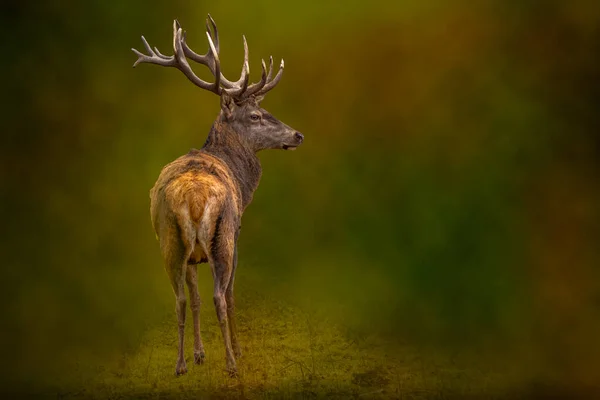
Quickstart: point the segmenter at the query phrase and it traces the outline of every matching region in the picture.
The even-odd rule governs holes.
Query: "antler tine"
[[[175,22],[174,27],[174,48],[175,54],[174,56],[177,61],[177,67],[185,74],[188,79],[198,86],[202,88],[213,92],[220,95],[219,87],[213,84],[206,82],[199,78],[195,75],[185,57],[184,52],[182,46],[182,31],[181,27],[177,28],[177,24]],[[216,83],[218,84],[218,78]]]
[[[248,83],[250,79],[250,67],[247,60],[242,67],[242,78],[239,79],[243,81],[236,87],[238,88],[223,89],[227,94],[233,97],[240,97],[248,88]]]
[[[233,82],[228,80],[222,73],[220,77],[223,86],[229,89],[227,92],[233,94],[235,93],[239,95],[245,91],[248,84],[249,72],[249,54],[247,42],[245,37],[243,34],[244,56],[244,61],[241,74],[238,80]],[[214,35],[211,34],[217,53],[220,53],[219,37],[217,25],[209,12],[206,22],[206,28],[208,33],[211,33],[209,22],[212,27],[212,31]]]
[[[249,53],[247,41],[244,34],[243,36],[242,34],[243,39],[244,53],[244,58],[241,75],[237,82],[230,82],[235,86],[246,85],[247,87],[247,82],[249,78]]]
[[[173,59],[173,56],[167,56],[161,53],[157,47],[155,45],[154,50],[155,54],[161,58],[166,59]]]
[[[263,95],[265,94],[276,86],[279,82],[282,76],[284,68],[284,61],[282,58],[279,70],[275,77],[274,76],[273,80],[264,85],[264,87],[255,94],[259,95]]]
[[[195,52],[188,46],[186,41],[187,37],[185,31],[182,38],[182,46],[185,56],[193,60],[194,61],[207,66],[211,71],[214,75],[215,66],[214,65],[214,56],[217,55],[218,57],[219,49],[219,45],[218,32],[216,28],[216,25],[211,17],[210,20],[213,25],[213,28],[215,35],[213,44],[216,50],[215,52],[212,52],[210,46],[205,55],[201,55]],[[209,24],[209,19],[206,19],[206,33],[209,38],[209,42],[213,39],[211,30]],[[181,26],[177,20],[177,27],[180,28]]]
[[[144,36],[140,36],[147,52],[151,55],[144,54],[133,48],[132,47],[132,51],[139,57],[132,66],[135,67],[141,63],[151,63],[163,66],[175,66],[175,63],[173,57],[162,57],[158,56],[151,48]]]
[[[210,48],[210,50],[212,53],[214,64],[214,73],[213,73],[215,77],[214,88],[215,93],[220,93],[220,83],[221,79],[220,62],[219,58],[218,53],[212,40],[209,32],[206,32]]]
[[[213,68],[212,61],[213,63],[212,55],[210,47],[206,54],[202,55],[198,54],[188,47],[185,35],[182,39],[182,47],[186,56],[194,61],[207,66],[210,68],[213,73]],[[207,33],[210,37],[210,31],[207,30]]]
[[[153,54],[152,50],[149,44],[143,35],[142,34],[141,38],[144,45],[148,53]]]
[[[245,42],[246,55],[244,63],[242,69],[242,73],[240,79],[236,82],[234,87],[224,89],[225,92],[231,96],[236,97],[240,96],[247,90],[249,81],[249,64],[247,54],[247,46]]]
[[[249,86],[247,90],[243,93],[244,97],[248,97],[256,93],[264,87],[267,82],[267,76],[266,65],[264,59],[260,61],[262,61],[262,73],[261,80],[258,82]]]
[[[224,86],[229,90],[225,91],[232,96],[238,96],[245,92],[248,86],[249,80],[249,54],[247,42],[245,37],[243,34],[244,56],[244,60],[240,77],[237,81],[233,82],[229,81],[221,74],[221,80]]]
[[[235,93],[239,92],[239,89],[245,85],[245,82],[249,74],[249,66],[244,70],[244,65],[248,63],[248,48],[246,39],[243,35],[244,47],[244,62],[241,74],[240,78],[236,81],[230,81],[220,72],[220,81],[223,88],[232,89],[227,92]],[[216,76],[214,58],[210,48],[205,55],[200,55],[195,52],[188,46],[184,36],[182,46],[186,57],[204,65],[208,66],[212,73]],[[209,14],[209,19],[206,20],[206,30],[207,34],[213,42],[218,57],[219,50],[219,39],[216,24]],[[210,28],[209,21],[212,25],[214,33],[214,38]]]
[[[273,58],[271,55],[269,58],[269,68],[267,76],[267,82],[269,82],[271,78],[273,69]]]
[[[210,14],[208,14],[208,19],[206,20],[206,24],[207,32],[209,32],[210,34],[209,23],[208,25],[209,19],[212,26],[214,33],[214,44],[218,54],[220,51],[219,43],[219,39],[217,27],[215,22]]]

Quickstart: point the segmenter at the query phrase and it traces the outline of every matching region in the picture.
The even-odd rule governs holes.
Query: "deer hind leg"
[[[178,351],[178,356],[176,366],[176,375],[186,374],[187,370],[184,354],[184,334],[186,311],[185,276],[186,276],[187,260],[189,255],[180,239],[174,235],[169,235],[164,241],[162,248],[165,261],[165,268],[170,280],[176,299],[176,311],[178,323],[178,332],[179,336]]]
[[[184,354],[184,335],[187,303],[185,289],[185,284],[188,265],[188,261],[191,255],[196,237],[196,233],[192,222],[186,209],[183,209],[175,214],[175,218],[166,221],[165,226],[167,227],[160,238],[161,250],[165,263],[165,268],[170,280],[176,299],[176,310],[178,325],[178,335],[179,339],[178,348],[178,356],[176,366],[176,375],[186,374],[187,370]]]
[[[231,376],[237,375],[237,367],[232,347],[228,317],[227,308],[226,292],[229,284],[233,269],[234,235],[233,222],[226,218],[226,212],[222,212],[220,216],[216,219],[214,234],[208,249],[208,257],[213,275],[214,283],[214,288],[213,299],[224,342],[226,354],[226,366],[227,370]]]
[[[232,271],[228,286],[227,285],[226,293],[227,313],[230,331],[232,345],[235,356],[238,360],[241,356],[241,347],[240,347],[237,335],[237,329],[235,313],[234,283],[237,264],[238,253],[237,250],[237,239],[239,232],[235,236],[234,250]]]
[[[190,306],[193,318],[194,342],[194,360],[196,364],[203,364],[205,357],[205,353],[200,332],[200,326],[199,313],[201,302],[198,290],[197,273],[197,265],[187,265],[186,282],[187,282],[190,300]]]

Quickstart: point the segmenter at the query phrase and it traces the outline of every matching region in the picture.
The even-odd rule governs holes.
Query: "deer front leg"
[[[188,290],[190,298],[190,303],[193,319],[194,341],[194,360],[196,364],[203,364],[205,357],[205,353],[201,337],[200,328],[199,312],[201,304],[201,302],[198,290],[197,275],[197,265],[187,265],[186,280],[188,286]]]

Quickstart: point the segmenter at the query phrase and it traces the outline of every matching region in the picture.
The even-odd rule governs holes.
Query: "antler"
[[[185,57],[182,45],[182,29],[176,19],[173,24],[174,36],[173,38],[174,56],[165,56],[155,47],[154,51],[142,35],[142,40],[146,50],[151,55],[146,55],[132,48],[132,49],[138,56],[138,60],[134,63],[133,68],[140,63],[149,63],[163,66],[176,68],[183,72],[186,77],[193,83],[199,87],[213,92],[220,95],[221,93],[220,84],[220,67],[218,58],[218,54],[215,48],[209,33],[207,33],[210,48],[207,54],[207,58],[211,57],[215,65],[215,71],[219,71],[219,73],[214,75],[216,79],[214,83],[208,83],[197,77],[191,68]]]
[[[182,30],[179,22],[175,20],[173,26],[174,31],[173,38],[174,56],[163,55],[155,46],[153,51],[143,35],[142,40],[149,55],[144,54],[132,48],[138,57],[133,66],[135,67],[140,63],[147,63],[176,68],[183,72],[188,79],[197,86],[220,95],[224,92],[233,97],[240,99],[247,98],[252,95],[263,95],[277,85],[283,72],[284,63],[282,59],[280,68],[274,79],[270,80],[272,74],[273,60],[271,56],[268,74],[264,60],[262,60],[262,75],[260,81],[249,86],[249,73],[248,48],[245,36],[243,36],[244,52],[244,61],[240,78],[236,81],[229,81],[221,72],[219,54],[219,38],[216,24],[209,13],[206,23],[206,34],[209,44],[209,48],[206,54],[200,55],[190,49],[186,42],[186,32]],[[186,58],[207,66],[215,78],[215,83],[209,83],[197,77],[191,68]]]

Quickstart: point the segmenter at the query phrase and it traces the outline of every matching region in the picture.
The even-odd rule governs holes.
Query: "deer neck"
[[[227,123],[218,118],[213,125],[206,141],[202,149],[207,152],[219,158],[229,167],[240,190],[242,198],[243,208],[245,209],[252,199],[254,192],[258,186],[262,171],[259,159],[256,154],[244,140],[235,132],[231,128]]]

